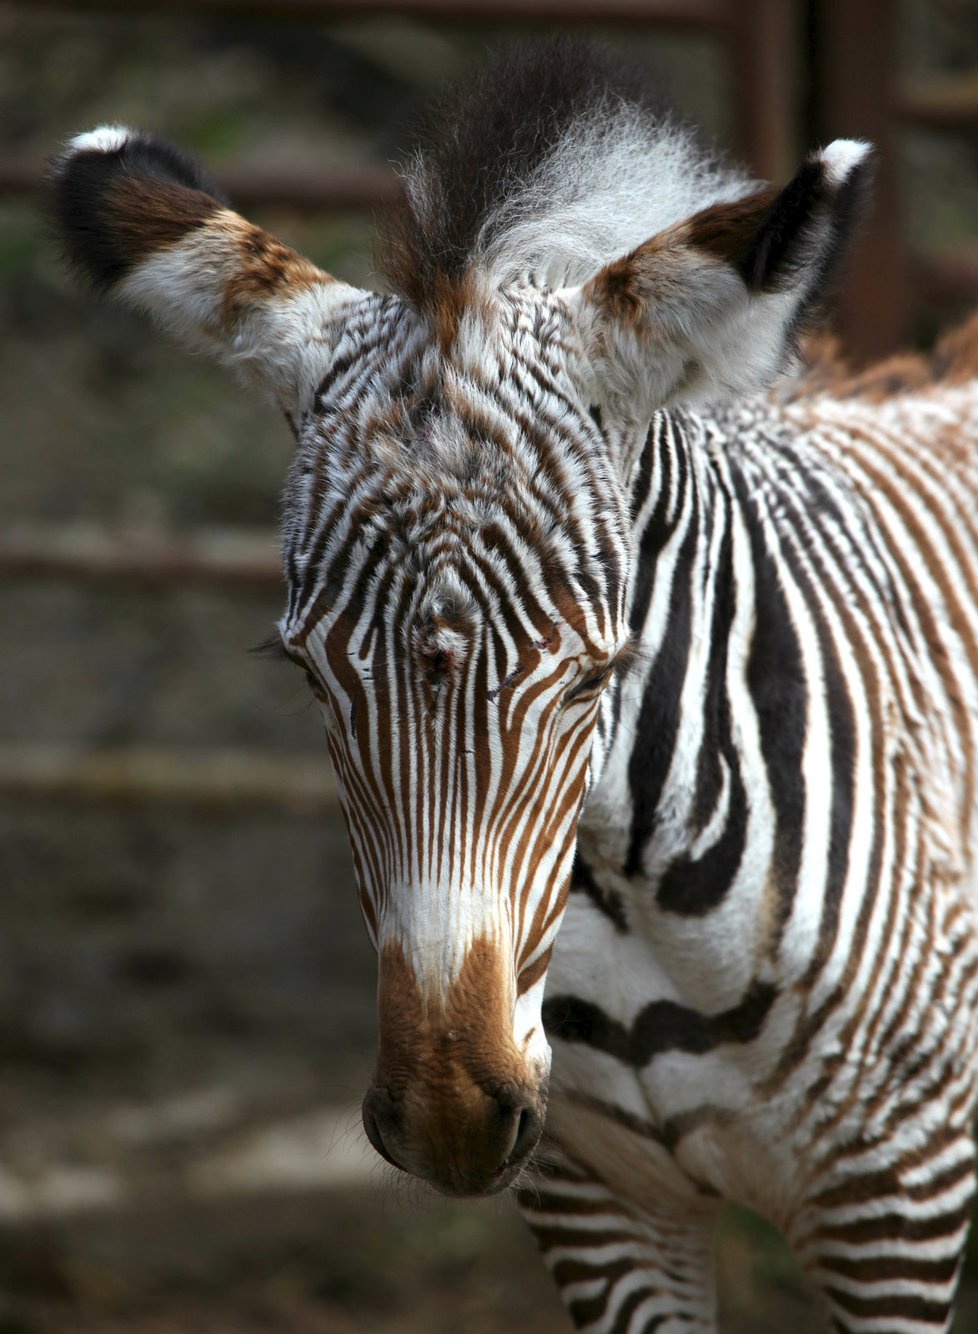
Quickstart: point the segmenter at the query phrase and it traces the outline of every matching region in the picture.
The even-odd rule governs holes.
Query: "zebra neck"
[[[598,754],[601,765],[582,825],[582,851],[627,878],[653,881],[662,907],[708,912],[712,893],[723,894],[735,875],[743,850],[748,807],[747,782],[737,744],[736,681],[744,678],[755,611],[744,527],[725,442],[717,423],[683,410],[664,410],[653,419],[632,490],[635,550],[629,620],[640,654],[639,667],[613,690],[605,705]]]

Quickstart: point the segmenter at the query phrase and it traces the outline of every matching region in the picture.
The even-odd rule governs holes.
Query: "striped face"
[[[319,398],[319,414],[296,466],[288,499],[286,558],[293,586],[282,639],[305,668],[321,707],[350,834],[365,919],[380,957],[380,1051],[376,1082],[364,1108],[368,1134],[385,1157],[453,1192],[478,1193],[507,1185],[539,1134],[549,1053],[539,1017],[544,979],[563,908],[600,696],[623,648],[627,550],[620,492],[595,425],[567,376],[556,313],[539,297],[493,310],[491,330],[461,327],[449,351],[430,346],[430,332],[395,303],[370,297],[361,316],[374,334],[341,348]]]

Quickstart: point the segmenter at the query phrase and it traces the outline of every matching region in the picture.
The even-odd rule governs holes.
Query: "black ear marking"
[[[773,201],[750,246],[737,267],[749,290],[769,292],[777,290],[781,280],[789,277],[798,265],[798,244],[804,229],[810,225],[815,211],[821,203],[824,195],[823,175],[820,163],[811,159],[803,164],[795,176]]]
[[[866,146],[841,141],[807,159],[790,182],[772,201],[747,251],[736,266],[749,290],[762,293],[775,293],[788,287],[807,268],[806,285],[813,294],[819,294],[830,280],[859,215],[870,184],[871,172]]]
[[[105,290],[121,280],[147,253],[201,225],[228,201],[223,192],[193,156],[155,136],[116,127],[107,127],[77,137],[50,163],[48,213],[69,263],[99,289]]]
[[[862,156],[854,167],[835,185],[832,212],[833,227],[829,241],[823,248],[816,265],[815,292],[820,295],[830,289],[837,275],[849,245],[871,208],[871,199],[874,174],[873,150],[862,144]],[[828,173],[832,170],[823,160],[824,169]]]

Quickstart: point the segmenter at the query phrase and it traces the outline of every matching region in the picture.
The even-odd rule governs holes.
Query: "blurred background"
[[[290,437],[276,415],[208,365],[178,353],[131,315],[79,293],[60,268],[36,207],[41,160],[66,136],[107,120],[136,124],[177,140],[203,155],[245,212],[342,278],[370,285],[370,215],[391,196],[392,167],[417,104],[444,80],[474,70],[497,42],[574,26],[649,62],[705,132],[767,177],[784,177],[805,149],[836,134],[868,136],[881,147],[876,209],[844,287],[838,320],[856,362],[910,341],[922,344],[978,301],[978,7],[969,0],[369,0],[121,0],[117,3],[0,3],[0,593],[0,1334],[375,1331],[552,1334],[569,1328],[522,1225],[507,1202],[451,1205],[392,1178],[362,1141],[357,1107],[373,1060],[375,969],[354,897],[349,859],[316,717],[295,669],[248,651],[270,635],[282,598],[274,529]],[[724,1330],[736,1334],[819,1329],[795,1265],[760,1221],[732,1215],[721,1246]],[[958,1332],[978,1330],[978,1263],[966,1277]]]

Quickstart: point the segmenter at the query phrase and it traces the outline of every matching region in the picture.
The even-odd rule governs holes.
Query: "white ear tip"
[[[840,187],[856,168],[868,157],[872,150],[872,145],[865,141],[853,139],[837,139],[822,150],[819,156],[830,184],[835,187]]]
[[[133,130],[117,125],[102,125],[93,130],[79,135],[70,140],[67,147],[69,153],[93,152],[113,153],[119,151],[134,134]]]

